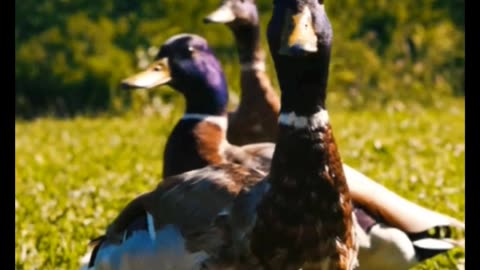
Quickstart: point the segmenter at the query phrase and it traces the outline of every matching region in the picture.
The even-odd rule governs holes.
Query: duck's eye
[[[179,54],[180,58],[190,58],[195,51],[196,50],[192,47],[188,47],[186,50],[182,50]]]
[[[156,71],[161,71],[162,70],[162,66],[158,65],[156,66],[155,66],[153,70]]]

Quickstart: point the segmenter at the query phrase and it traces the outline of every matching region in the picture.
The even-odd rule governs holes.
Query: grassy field
[[[108,223],[125,203],[142,192],[149,190],[161,180],[163,147],[168,134],[181,112],[177,109],[164,116],[141,116],[78,118],[68,120],[42,119],[31,122],[16,121],[15,136],[16,161],[15,168],[16,199],[15,204],[16,218],[15,223],[16,231],[15,254],[16,269],[77,269],[80,257],[86,252],[88,240],[101,234]],[[334,132],[344,161],[414,202],[463,220],[465,205],[465,189],[464,98],[458,99],[446,99],[426,107],[416,104],[390,103],[381,109],[370,108],[363,110],[330,110]],[[416,269],[456,269],[456,264],[463,259],[464,251],[456,250],[444,256],[439,256],[421,265]]]

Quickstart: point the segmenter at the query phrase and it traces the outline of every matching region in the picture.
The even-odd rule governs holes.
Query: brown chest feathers
[[[164,177],[171,176],[195,169],[214,164],[218,164],[224,161],[221,148],[225,146],[225,129],[217,124],[202,120],[180,120],[169,137],[165,150],[164,157]],[[221,119],[219,116],[217,119]]]
[[[205,121],[197,124],[197,125],[193,132],[196,139],[196,145],[199,156],[204,160],[210,165],[219,164],[225,161],[222,154],[226,145],[225,131],[222,130],[222,128],[214,124]]]
[[[259,207],[257,224],[254,230],[252,240],[252,251],[259,259],[262,264],[267,265],[272,269],[306,269],[310,267],[317,269],[351,269],[352,257],[356,251],[353,227],[351,199],[336,145],[329,124],[320,132],[313,132],[306,129],[300,130],[281,126],[281,131],[279,136],[270,174],[271,188]]]

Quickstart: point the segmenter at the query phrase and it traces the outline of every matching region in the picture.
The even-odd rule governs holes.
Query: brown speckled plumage
[[[358,246],[356,242],[353,221],[353,208],[341,161],[328,119],[317,122],[319,112],[325,111],[325,103],[330,53],[331,28],[324,10],[316,1],[286,1],[277,0],[275,4],[268,30],[268,40],[282,91],[282,113],[298,118],[298,124],[280,123],[279,131],[269,177],[271,187],[258,208],[257,223],[252,234],[252,252],[266,269],[287,269],[314,268],[325,270],[349,270],[355,267]],[[315,31],[307,32],[307,27],[311,27]],[[311,44],[315,45],[315,51]]]
[[[197,226],[188,219],[197,220],[189,212],[194,212],[198,211],[203,212],[208,211],[214,216],[224,207],[236,197],[241,192],[244,187],[252,187],[265,175],[255,170],[251,170],[240,165],[226,163],[224,164],[214,165],[170,177],[167,182],[159,184],[153,191],[144,194],[138,197],[128,204],[119,216],[112,223],[109,228],[109,234],[121,234],[129,224],[133,216],[142,215],[146,212],[152,213],[155,218],[155,226],[160,227],[166,224],[163,220],[170,222],[178,220],[178,222],[192,226]],[[202,201],[202,204],[198,204],[198,209],[183,209],[182,207],[184,200],[186,205],[191,206],[188,202],[195,202]],[[199,200],[199,196],[208,196],[209,195],[220,200]],[[181,197],[181,200],[168,200],[174,197]],[[207,178],[211,181],[200,181]]]
[[[307,262],[314,262],[319,258],[339,258],[339,267],[330,269],[347,269],[345,258],[349,258],[348,250],[337,244],[337,238],[348,247],[354,245],[352,235],[353,226],[351,216],[352,206],[341,164],[330,126],[315,134],[307,130],[301,131],[282,126],[277,145],[276,153],[272,162],[272,168],[269,177],[272,186],[270,191],[259,208],[259,220],[255,228],[252,243],[253,252],[260,257],[262,261],[273,269],[298,269]],[[321,136],[321,142],[317,142]],[[316,148],[311,147],[316,144]]]
[[[408,249],[399,239],[392,242],[391,235],[387,234],[381,240],[377,238],[379,234],[370,235],[370,228],[381,223],[385,223],[392,227],[385,227],[385,230],[389,230],[395,234],[400,232],[393,232],[393,228],[399,229],[408,234],[417,231],[425,231],[440,224],[450,224],[454,227],[464,227],[463,223],[450,217],[429,210],[405,200],[349,166],[345,165],[347,180],[353,186],[349,187],[352,192],[352,198],[355,203],[355,215],[358,221],[358,228],[367,234],[367,237],[375,237],[374,243],[366,242],[362,243],[360,256],[365,262],[360,264],[360,269],[372,269],[369,265],[377,269],[384,269],[391,268],[397,261],[396,269],[404,269],[411,264],[406,254]],[[247,99],[251,95],[253,101],[266,98],[267,102],[261,101],[260,108],[266,108],[271,110],[267,116],[275,112],[275,118],[279,114],[278,99],[275,91],[267,91],[262,94],[262,89],[271,89],[271,84],[265,72],[261,71],[242,69],[241,75],[242,97],[237,113],[236,119],[234,113],[229,113],[230,121],[235,127],[230,126],[228,136],[231,140],[240,144],[248,143],[257,138],[269,140],[276,133],[277,127],[270,125],[266,132],[274,131],[264,137],[260,137],[244,127],[252,127],[251,123],[255,123],[255,113],[258,107],[249,107],[244,104],[259,105]],[[237,27],[243,24],[243,28],[260,29],[257,22],[258,12],[254,5],[256,1],[225,0],[216,11],[207,17],[210,22],[223,23],[229,27],[234,34],[239,54],[240,62],[249,63],[264,63],[264,54],[255,35],[258,31],[241,31],[242,27]],[[234,21],[229,22],[221,21],[216,21],[216,12],[223,8],[230,9],[235,17]],[[380,244],[390,245],[396,250],[390,256],[398,258],[392,259],[378,251]],[[240,116],[252,118],[242,122]],[[271,104],[271,107],[261,106],[264,104]],[[371,196],[374,189],[376,196]],[[264,121],[264,126],[268,125],[267,121]],[[428,222],[424,217],[430,217]],[[260,83],[265,85],[259,88]],[[437,251],[443,252],[444,248]],[[260,89],[260,91],[250,91]],[[397,259],[403,256],[403,259]]]

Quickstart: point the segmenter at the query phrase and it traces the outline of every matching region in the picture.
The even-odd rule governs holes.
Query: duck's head
[[[331,25],[324,8],[323,0],[274,0],[274,8],[267,32],[269,44],[274,49],[273,54],[278,53],[282,55],[291,56],[314,55],[322,52],[322,47],[330,47],[332,39],[333,33]]]
[[[148,89],[167,84],[184,95],[186,99],[186,112],[190,113],[220,115],[225,113],[228,100],[228,91],[225,77],[220,64],[209,47],[207,41],[203,38],[197,35],[191,34],[180,34],[171,37],[162,45],[152,64],[143,71],[128,78],[122,81],[121,86],[126,89]]]
[[[208,23],[225,24],[231,27],[246,25],[256,26],[259,22],[257,9],[255,4],[255,0],[224,0],[220,6],[214,11],[204,18],[204,23]]]
[[[267,31],[268,42],[276,70],[282,94],[282,111],[293,110],[304,115],[317,110],[319,105],[324,107],[329,66],[331,44],[333,34],[331,25],[324,8],[322,0],[274,0],[274,7]]]
[[[260,30],[258,13],[255,0],[223,0],[220,6],[214,11],[204,18],[204,23],[219,24],[224,24],[231,30],[235,38],[239,55],[239,59],[242,66],[242,71],[258,70],[263,71],[265,65],[264,61],[265,55],[260,45]]]

